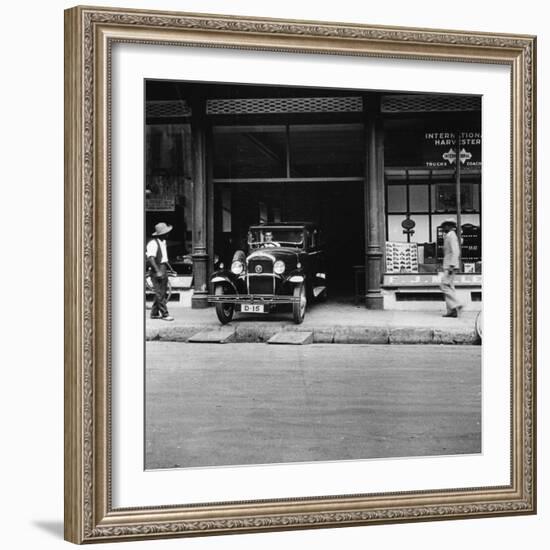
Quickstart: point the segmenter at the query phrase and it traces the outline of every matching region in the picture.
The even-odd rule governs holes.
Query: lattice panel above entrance
[[[387,113],[416,112],[434,112],[457,111],[477,111],[481,110],[481,98],[473,96],[430,95],[397,94],[399,95],[387,95],[382,97],[381,108],[382,112]]]
[[[289,113],[323,113],[346,112],[361,112],[363,108],[363,101],[361,97],[301,97],[299,98],[257,98],[235,99],[216,99],[208,100],[206,111],[208,115],[266,114]]]
[[[146,101],[146,114],[147,118],[170,118],[187,117],[191,116],[191,110],[188,104],[185,100],[166,100],[162,101]]]

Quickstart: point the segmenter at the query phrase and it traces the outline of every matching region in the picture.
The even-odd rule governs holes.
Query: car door
[[[319,291],[319,287],[323,287],[326,286],[326,277],[324,253],[321,244],[321,236],[318,228],[313,228],[308,231],[308,254],[310,262],[310,279],[312,287],[310,291],[317,298]]]

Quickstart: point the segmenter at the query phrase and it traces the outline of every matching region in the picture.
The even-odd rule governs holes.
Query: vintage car
[[[213,273],[210,283],[213,294],[208,296],[208,302],[214,303],[218,318],[223,325],[230,322],[236,309],[243,313],[268,313],[283,305],[291,305],[294,323],[302,323],[308,302],[314,299],[325,300],[327,291],[324,255],[321,249],[320,232],[315,224],[307,222],[284,222],[250,226],[248,233],[248,255],[242,249],[234,253],[230,269],[221,269]]]

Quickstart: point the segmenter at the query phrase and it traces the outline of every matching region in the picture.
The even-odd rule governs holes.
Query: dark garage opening
[[[355,122],[322,122],[320,116],[309,115],[310,122],[282,120],[280,124],[255,125],[221,125],[212,127],[214,218],[213,252],[229,267],[235,249],[245,249],[248,226],[262,223],[287,222],[315,222],[320,228],[324,245],[329,299],[354,299],[354,275],[353,266],[364,265],[364,231],[364,169],[365,155],[364,124]]]
[[[353,266],[364,264],[364,203],[362,182],[327,181],[323,182],[311,182],[237,183],[217,184],[215,188],[214,251],[228,268],[234,251],[238,249],[246,249],[247,228],[253,224],[283,221],[309,221],[317,223],[321,229],[327,268],[327,283],[330,299],[352,300],[354,292]]]

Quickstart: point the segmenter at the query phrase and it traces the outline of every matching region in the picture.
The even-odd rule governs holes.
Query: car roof
[[[301,228],[305,227],[309,229],[318,227],[316,223],[310,222],[297,221],[295,222],[274,222],[270,223],[250,225],[250,229],[265,229],[288,228]]]

